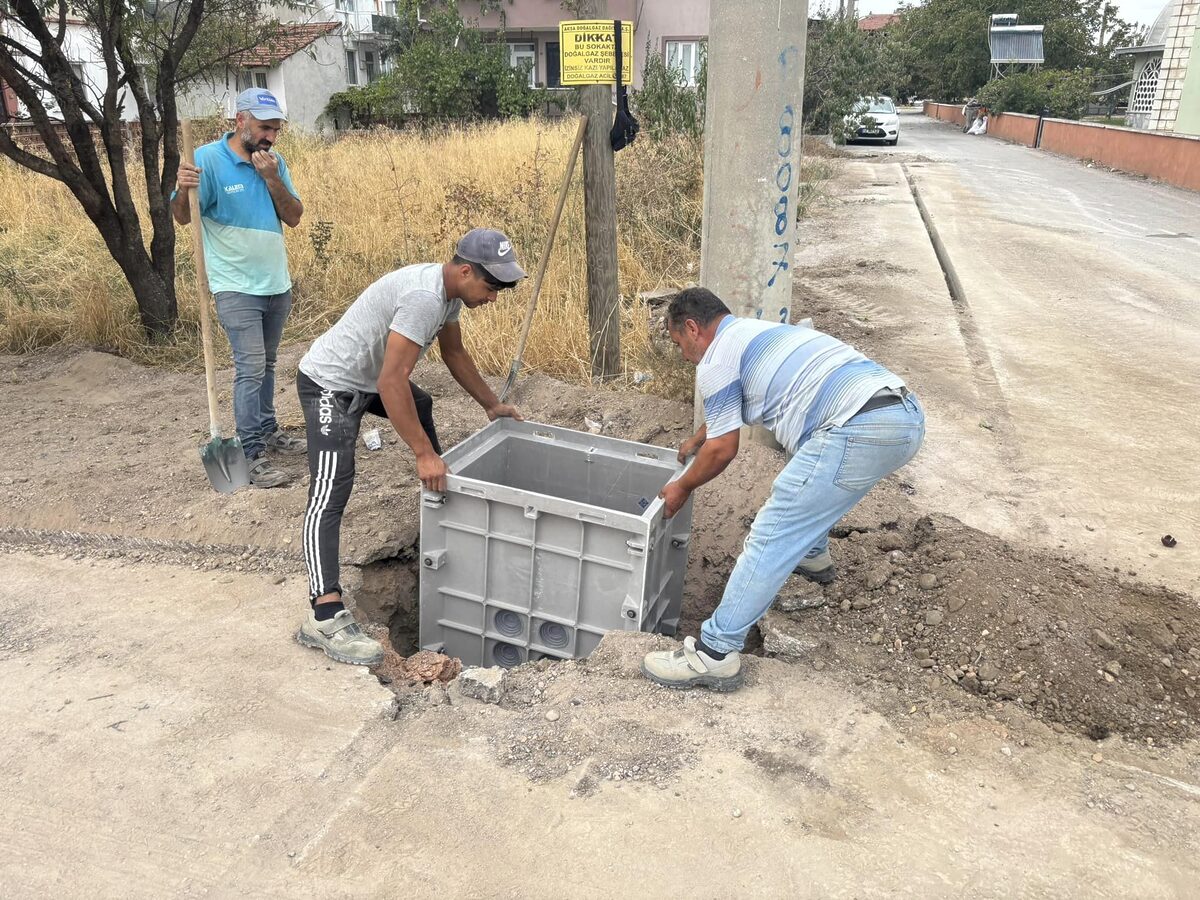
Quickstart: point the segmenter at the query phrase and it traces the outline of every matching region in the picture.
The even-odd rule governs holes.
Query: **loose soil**
[[[834,531],[832,547],[840,578],[823,591],[792,579],[765,625],[801,662],[875,687],[881,710],[902,714],[915,704],[935,704],[962,715],[1004,707],[1055,727],[1100,740],[1112,733],[1159,745],[1195,736],[1200,710],[1200,616],[1193,598],[1140,584],[1125,573],[1090,568],[1069,556],[1023,549],[921,509],[901,474],[882,485]],[[104,353],[54,353],[0,360],[0,380],[13,394],[33,398],[21,429],[0,435],[0,451],[6,459],[0,541],[27,549],[188,564],[200,569],[267,570],[282,577],[302,571],[297,539],[305,494],[303,458],[282,461],[297,481],[287,488],[221,497],[208,488],[194,451],[207,435],[196,375],[145,370]],[[401,657],[415,652],[416,491],[411,458],[393,434],[378,453],[359,448],[357,486],[347,511],[343,536],[347,582],[363,619],[386,627]],[[764,448],[748,445],[727,472],[698,495],[682,625],[691,634],[716,605],[745,533],[784,457]],[[585,416],[619,437],[674,447],[690,430],[690,405],[629,391],[572,388],[536,375],[522,383],[515,399],[531,419],[581,429]],[[483,425],[485,419],[439,367],[430,363],[417,379],[434,395],[445,444],[452,445]],[[563,747],[553,761],[529,746],[515,747],[496,736],[497,746],[537,777],[571,768],[564,762],[586,752]],[[535,696],[527,683],[553,682],[555,666],[516,673],[512,705]],[[656,746],[657,737],[629,724],[620,746]],[[281,388],[279,403],[284,423],[298,424],[296,400]],[[422,688],[398,676],[391,681],[406,705]],[[301,348],[285,352],[281,383],[288,384]],[[664,758],[645,763],[657,778],[672,767]],[[749,648],[764,653],[756,632]]]

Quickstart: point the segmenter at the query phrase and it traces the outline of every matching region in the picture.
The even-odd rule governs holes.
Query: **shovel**
[[[555,210],[535,275],[531,296],[522,328],[517,350],[506,382],[499,396],[499,401],[503,403],[516,382],[535,309],[557,230],[565,203],[580,147],[584,138],[588,119],[586,115],[580,118],[577,133],[568,160]]]
[[[190,190],[189,197],[192,239],[196,267],[202,341],[204,356],[208,407],[210,420],[210,441],[199,448],[199,453],[211,485],[220,493],[231,493],[250,484],[248,464],[240,441],[237,437],[223,438],[220,431],[215,383],[215,365],[212,343],[210,316],[210,298],[203,246],[198,190]],[[193,142],[190,119],[181,120],[184,161],[194,166]]]

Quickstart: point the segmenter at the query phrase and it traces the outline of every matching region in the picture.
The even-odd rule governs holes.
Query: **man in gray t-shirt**
[[[514,407],[499,402],[464,347],[458,320],[462,308],[474,309],[496,300],[499,291],[512,287],[525,276],[507,237],[494,229],[474,229],[460,240],[450,263],[412,265],[387,274],[368,287],[330,330],[316,340],[300,362],[297,386],[307,425],[310,486],[303,526],[303,545],[309,580],[311,610],[296,637],[303,644],[321,649],[335,661],[372,666],[382,660],[382,647],[361,631],[343,604],[339,575],[340,522],[354,481],[354,454],[362,416],[368,412],[387,418],[415,454],[418,478],[428,490],[444,491],[446,471],[433,420],[431,396],[410,381],[412,371],[436,338],[445,364],[458,383],[483,407],[490,419],[506,416],[521,419]]]

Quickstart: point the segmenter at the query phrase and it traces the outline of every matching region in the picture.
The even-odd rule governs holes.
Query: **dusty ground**
[[[298,479],[287,489],[220,497],[209,490],[194,450],[207,436],[201,380],[87,352],[0,358],[0,385],[24,402],[21,426],[0,433],[0,673],[9,700],[0,708],[0,768],[10,800],[0,810],[0,870],[15,895],[391,896],[400,888],[487,897],[676,891],[774,896],[1189,896],[1198,874],[1200,609],[1189,586],[1190,532],[1180,532],[1182,554],[1136,546],[1137,569],[1110,537],[1128,530],[1119,505],[1091,510],[1075,541],[1058,527],[1038,531],[1037,467],[1009,449],[1025,412],[988,394],[916,212],[894,162],[851,161],[799,264],[796,309],[908,375],[930,410],[929,442],[916,463],[876,490],[833,534],[840,580],[826,590],[793,581],[753,638],[747,689],[733,697],[668,693],[637,676],[636,660],[661,637],[614,635],[589,660],[514,670],[500,706],[462,698],[457,684],[412,684],[392,663],[376,675],[332,664],[289,641],[305,602],[298,542],[305,487],[303,460],[285,463]],[[416,497],[411,461],[393,436],[377,454],[359,448],[359,477],[342,540],[356,609],[405,655],[412,651]],[[780,456],[751,446],[697,502],[683,626],[692,631],[712,607]],[[531,418],[578,428],[586,415],[615,435],[673,447],[690,429],[691,407],[631,392],[577,389],[533,377],[515,398]],[[484,425],[484,417],[434,365],[417,379],[433,394],[446,445]],[[285,352],[279,404],[285,423],[300,424],[291,379],[302,347]],[[889,290],[868,301],[860,259]],[[866,225],[858,208],[865,197],[882,210]],[[980,416],[1012,429],[999,439]]]

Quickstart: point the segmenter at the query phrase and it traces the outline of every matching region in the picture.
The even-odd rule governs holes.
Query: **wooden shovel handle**
[[[205,366],[207,397],[210,419],[210,432],[213,439],[220,437],[215,379],[215,360],[213,350],[209,307],[210,297],[204,251],[198,188],[189,191],[190,223],[196,271],[202,340]],[[190,119],[181,119],[183,160],[194,167],[194,147]]]
[[[580,118],[576,135],[568,159],[554,213],[535,275],[530,299],[519,340],[514,362],[514,366],[519,368],[528,337],[542,284],[569,189],[580,148],[584,139],[588,118],[585,114]]]

